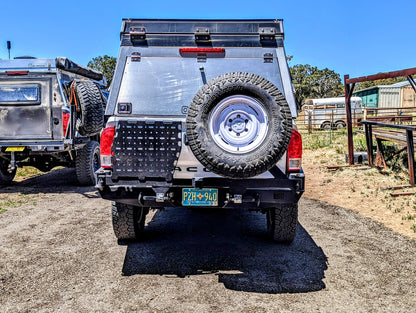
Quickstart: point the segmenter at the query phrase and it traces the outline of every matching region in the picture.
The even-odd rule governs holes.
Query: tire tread
[[[203,86],[195,96],[189,107],[186,120],[186,132],[188,139],[189,145],[196,158],[209,170],[226,177],[235,178],[249,178],[260,174],[268,170],[275,165],[285,152],[290,141],[292,128],[292,121],[290,109],[284,97],[277,87],[263,77],[253,74],[241,72],[223,74],[212,80]],[[276,135],[277,138],[268,140],[267,147],[267,151],[257,152],[251,156],[245,157],[244,161],[239,162],[240,156],[233,159],[229,156],[224,155],[221,159],[211,152],[210,144],[207,140],[207,136],[200,133],[203,128],[204,120],[218,100],[214,96],[219,93],[223,94],[244,92],[248,85],[257,88],[261,88],[263,93],[272,98],[272,101],[276,104],[272,111],[272,123],[279,123],[280,134],[271,134],[272,136]]]

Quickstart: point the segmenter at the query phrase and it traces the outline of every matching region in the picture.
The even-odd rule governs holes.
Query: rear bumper
[[[97,185],[100,195],[105,199],[132,205],[137,205],[147,207],[182,207],[182,188],[213,188],[218,189],[218,207],[231,208],[237,208],[242,207],[250,209],[264,209],[281,205],[297,203],[304,191],[304,173],[299,173],[292,174],[288,177],[272,179],[241,179],[236,180],[223,178],[205,178],[190,180],[175,180],[169,184],[162,182],[158,183],[152,182],[141,183],[137,180],[131,181],[121,181],[115,182],[111,180],[111,176],[104,171],[97,174]]]
[[[6,151],[7,148],[12,147],[21,147],[25,149],[22,151],[17,152],[22,154],[41,153],[49,153],[65,151],[72,147],[79,148],[85,145],[91,139],[83,137],[73,139],[51,140],[6,140],[0,140],[0,155],[10,155],[10,151]]]
[[[63,141],[50,141],[46,142],[42,141],[26,142],[15,141],[11,141],[7,142],[0,142],[0,155],[3,154],[11,154],[5,150],[9,147],[23,147],[25,152],[47,152],[45,151],[52,152],[61,151],[65,150],[65,146]]]

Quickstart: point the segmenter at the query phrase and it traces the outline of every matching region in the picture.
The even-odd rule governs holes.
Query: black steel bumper
[[[231,208],[243,207],[250,209],[263,209],[273,207],[280,205],[297,203],[304,190],[304,173],[295,173],[291,174],[287,177],[264,179],[238,179],[238,180],[223,178],[202,178],[191,180],[174,180],[168,184],[164,182],[148,182],[142,183],[138,180],[134,180],[130,181],[126,180],[114,182],[110,174],[103,172],[97,174],[97,185],[100,195],[105,199],[132,205],[136,205],[148,207],[182,207],[182,188],[214,188],[218,189],[218,207]]]

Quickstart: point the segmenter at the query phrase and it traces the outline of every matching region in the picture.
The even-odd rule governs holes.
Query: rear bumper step
[[[156,184],[152,185],[148,183],[141,185],[130,184],[125,181],[109,185],[104,182],[105,177],[99,174],[98,177],[98,185],[101,196],[105,199],[132,205],[136,205],[148,207],[182,207],[182,188],[213,188],[218,189],[218,207],[232,208],[239,207],[258,209],[268,208],[283,204],[297,203],[304,190],[304,177],[303,173],[289,175],[289,178],[281,179],[255,179],[255,188],[252,180],[232,180],[221,178],[207,178],[196,181],[185,180],[183,181],[173,181],[172,185],[168,186],[162,184],[158,185]]]

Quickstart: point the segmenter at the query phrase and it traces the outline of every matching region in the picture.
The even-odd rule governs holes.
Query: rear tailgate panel
[[[225,73],[238,72],[247,72],[263,76],[274,84],[284,93],[284,89],[276,59],[275,49],[250,48],[245,49],[244,54],[239,53],[235,48],[226,49],[226,56],[222,58],[207,58],[206,62],[197,62],[196,58],[180,57],[178,48],[166,48],[161,51],[157,48],[149,48],[142,52],[141,61],[135,61],[131,53],[140,49],[131,48],[127,51],[124,73],[119,90],[117,103],[132,102],[133,114],[150,115],[164,115],[183,116],[196,93],[205,83]],[[269,53],[274,56],[273,63],[264,63],[263,53]],[[155,103],[165,103],[165,106],[155,106]]]
[[[52,78],[38,78],[34,79],[28,78],[13,78],[7,77],[7,79],[0,78],[0,87],[15,86],[39,86],[39,101],[17,102],[6,103],[8,101],[0,101],[0,141],[5,140],[30,140],[34,139],[41,140],[51,140],[53,137],[51,112],[52,114],[51,99],[51,90]]]

